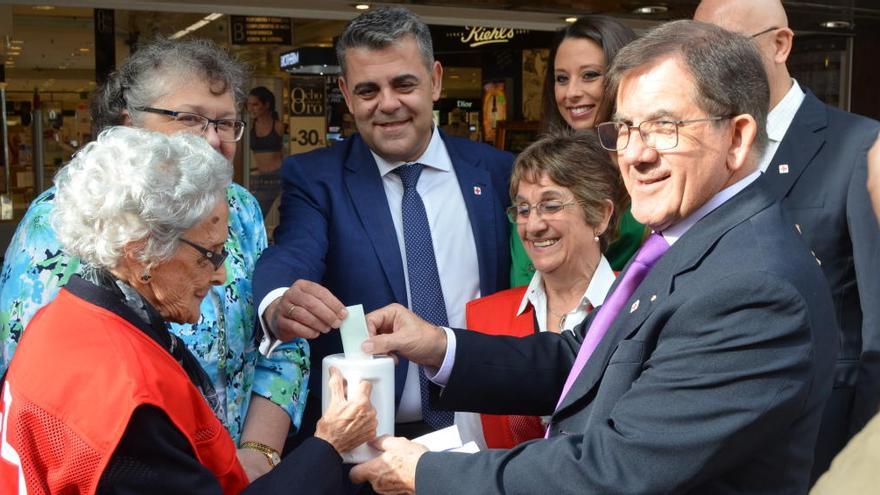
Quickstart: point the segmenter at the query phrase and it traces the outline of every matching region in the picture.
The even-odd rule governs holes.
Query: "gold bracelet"
[[[281,461],[281,457],[279,452],[273,448],[261,443],[254,441],[248,441],[242,443],[240,447],[257,451],[264,455],[272,468],[276,467]]]

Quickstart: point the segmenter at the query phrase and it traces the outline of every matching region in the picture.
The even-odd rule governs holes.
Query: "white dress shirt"
[[[425,151],[415,162],[424,165],[416,189],[423,200],[431,231],[434,251],[450,327],[465,327],[465,306],[468,301],[480,297],[479,267],[474,236],[461,189],[446,147],[435,125],[429,144]],[[395,227],[405,278],[406,294],[410,295],[402,215],[402,199],[404,189],[400,177],[392,171],[406,162],[389,162],[371,151],[381,176],[391,216]],[[397,415],[397,422],[408,422],[421,420],[421,400],[417,366],[411,362]],[[287,286],[272,291],[261,302],[258,309],[265,327],[262,316],[268,305],[286,292]],[[265,332],[260,347],[261,352],[269,353],[278,343],[269,332]]]
[[[576,307],[566,314],[561,331],[571,331],[579,324],[585,320],[590,310],[603,304],[605,297],[615,279],[615,275],[608,261],[604,256],[600,256],[599,262],[584,294]],[[519,315],[526,311],[530,304],[534,309],[540,332],[547,332],[546,324],[548,308],[546,291],[540,272],[536,271],[524,295],[517,313]]]
[[[749,175],[717,193],[707,202],[684,219],[662,232],[663,237],[671,246],[701,219],[720,206],[760,177],[761,172],[757,170]],[[443,386],[447,384],[453,368],[456,346],[455,334],[448,328],[444,328],[447,338],[447,347],[445,356],[439,369],[429,367],[425,367],[427,377],[437,385]]]
[[[479,268],[475,241],[464,199],[446,147],[435,125],[428,147],[415,162],[424,165],[417,186],[417,190],[424,204],[432,234],[434,251],[448,318],[448,325],[455,327],[465,327],[465,307],[467,302],[480,296]],[[392,171],[405,162],[390,163],[373,153],[379,169],[395,228],[403,265],[407,295],[410,293],[402,214],[402,200],[404,189],[400,177]],[[421,420],[421,399],[417,365],[411,362],[397,414],[397,422],[408,422]]]
[[[572,331],[579,324],[585,320],[591,309],[601,306],[615,279],[614,273],[607,260],[604,256],[600,256],[600,260],[584,294],[576,307],[566,314],[562,331]],[[516,314],[520,315],[528,309],[529,305],[533,306],[540,333],[546,331],[547,297],[541,273],[536,271],[532,278]],[[482,450],[487,448],[481,422],[480,415],[476,413],[455,412],[455,423],[459,429],[459,433],[463,443],[474,441]]]
[[[765,150],[759,163],[759,168],[761,172],[766,172],[776,152],[781,141],[784,137],[797,112],[805,98],[805,94],[799,85],[796,80],[792,79],[792,86],[783,98],[767,115],[767,124],[766,128],[768,136],[768,142]]]

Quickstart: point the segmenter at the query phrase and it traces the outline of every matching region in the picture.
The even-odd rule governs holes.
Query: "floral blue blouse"
[[[237,444],[240,437],[252,392],[265,397],[283,408],[290,416],[294,428],[299,428],[306,399],[309,373],[309,346],[303,339],[297,339],[278,347],[268,358],[259,354],[254,333],[255,316],[251,279],[257,258],[267,244],[261,211],[254,197],[239,185],[233,184],[226,190],[229,209],[229,234],[226,248],[230,252],[226,262],[227,284],[213,287],[201,305],[201,320],[196,324],[170,324],[170,330],[183,340],[212,379],[223,406],[220,418]],[[2,341],[0,373],[5,373],[24,329],[38,310],[52,300],[60,288],[81,269],[79,259],[64,254],[49,223],[49,214],[54,206],[54,187],[43,193],[32,203],[18,227],[7,250],[0,277],[0,337]]]

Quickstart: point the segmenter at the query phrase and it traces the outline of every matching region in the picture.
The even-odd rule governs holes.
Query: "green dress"
[[[618,272],[622,270],[626,264],[639,248],[645,236],[645,227],[634,219],[628,207],[621,218],[619,238],[609,246],[604,254],[614,271]],[[511,263],[510,279],[511,287],[528,285],[535,270],[518,236],[516,225],[512,225],[512,233],[510,237]]]

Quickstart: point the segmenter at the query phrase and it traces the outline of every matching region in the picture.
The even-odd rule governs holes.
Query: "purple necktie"
[[[622,277],[621,281],[613,292],[599,309],[587,332],[572,368],[567,378],[562,392],[556,407],[558,408],[575,381],[582,371],[587,362],[627,300],[631,297],[635,290],[644,279],[652,267],[669,248],[667,241],[659,234],[654,233],[649,237],[637,253],[633,261]]]

